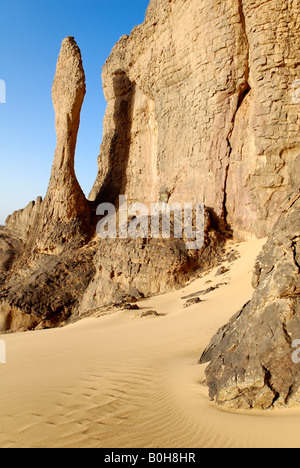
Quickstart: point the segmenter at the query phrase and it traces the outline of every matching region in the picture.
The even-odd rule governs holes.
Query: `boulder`
[[[287,207],[275,225],[271,234],[257,261],[253,278],[253,285],[256,289],[250,302],[232,318],[230,322],[217,333],[200,359],[201,364],[209,362],[206,372],[206,376],[211,398],[221,405],[232,408],[265,409],[276,407],[291,407],[300,405],[300,365],[294,359],[295,346],[300,338],[300,193],[298,189],[289,199]]]

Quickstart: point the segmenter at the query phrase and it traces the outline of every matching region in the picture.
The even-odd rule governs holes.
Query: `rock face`
[[[185,243],[180,239],[121,239],[96,240],[96,251],[93,259],[96,271],[95,275],[82,298],[80,305],[73,313],[79,316],[84,315],[87,310],[96,310],[100,307],[114,303],[118,303],[123,297],[131,296],[139,298],[152,296],[158,294],[163,294],[175,289],[191,280],[199,273],[218,263],[222,254],[225,238],[211,226],[209,215],[207,212],[205,226],[205,240],[203,248],[195,251],[186,250]]]
[[[25,208],[15,212],[6,219],[6,227],[15,233],[14,235],[26,242],[30,233],[32,228],[36,223],[37,218],[40,213],[41,209],[42,201],[42,197],[38,197],[35,201],[30,202]]]
[[[24,209],[14,213],[8,219],[0,242],[0,332],[5,333],[58,326],[67,323],[102,307],[119,302],[124,297],[133,295],[139,297],[166,292],[188,281],[197,269],[205,269],[217,262],[224,243],[224,236],[216,231],[211,224],[210,214],[206,210],[205,223],[205,243],[203,249],[196,251],[187,251],[183,240],[173,239],[123,239],[101,240],[96,235],[96,224],[95,205],[86,199],[78,183],[74,169],[74,158],[81,108],[85,93],[85,80],[80,51],[73,37],[68,37],[63,42],[57,65],[52,94],[56,117],[57,146],[48,190],[44,200],[39,198]],[[131,137],[127,125],[120,128],[115,148],[118,155],[110,171],[112,180],[116,181],[114,191],[108,182],[103,182],[102,193],[108,201],[123,193],[123,166],[120,162]],[[123,95],[129,100],[134,90],[121,73],[116,84],[120,97],[115,119],[129,118],[132,104],[124,105]]]
[[[263,3],[259,0],[172,0],[151,0],[144,24],[135,28],[130,36],[123,36],[114,48],[103,69],[103,81],[105,96],[108,103],[104,124],[104,137],[99,158],[99,173],[90,196],[91,200],[102,200],[121,191],[131,199],[150,203],[163,196],[173,202],[201,201],[214,210],[219,219],[228,223],[236,235],[242,238],[267,236],[281,211],[289,183],[289,168],[300,150],[299,121],[299,110],[293,101],[293,84],[299,74],[299,33],[300,21],[298,0],[269,0]]]
[[[298,202],[288,206],[286,199],[292,186],[299,188],[300,121],[298,102],[295,98],[295,83],[299,75],[300,18],[298,0],[269,0],[265,2],[258,0],[174,0],[170,2],[151,0],[144,24],[134,29],[130,36],[123,36],[114,48],[103,69],[104,91],[108,104],[104,125],[104,137],[99,158],[98,175],[89,200],[98,201],[113,199],[121,191],[131,200],[139,199],[148,204],[158,199],[179,202],[203,201],[215,215],[221,228],[230,228],[236,237],[242,239],[271,235],[268,243],[269,257],[261,256],[262,267],[256,293],[250,304],[219,333],[203,357],[203,362],[213,359],[207,373],[211,394],[219,403],[239,407],[269,408],[275,404],[291,405],[297,403],[299,384],[298,370],[291,360],[291,340],[296,337],[297,327],[298,262],[293,254],[298,225],[295,219]],[[283,211],[281,219],[273,231],[273,226]]]
[[[66,324],[97,311],[102,307],[119,303],[125,296],[140,298],[167,292],[189,281],[200,270],[204,270],[217,263],[224,244],[224,237],[211,227],[208,212],[206,218],[205,245],[200,251],[186,251],[184,240],[172,239],[112,239],[102,240],[95,237],[85,245],[78,248],[71,244],[59,253],[41,253],[30,249],[31,243],[24,244],[20,241],[19,253],[15,262],[14,257],[16,251],[10,252],[5,242],[5,251],[1,252],[2,245],[0,242],[0,260],[3,252],[5,263],[10,265],[9,276],[6,270],[2,272],[0,287],[0,332],[4,333],[29,330],[39,328],[47,328]]]
[[[24,246],[23,242],[19,238],[15,236],[14,232],[6,228],[0,228],[0,288],[4,282],[9,270],[11,270],[21,254],[23,250]]]
[[[0,332],[4,333],[62,325],[124,300],[167,292],[187,282],[201,271],[217,264],[228,230],[237,238],[271,236],[258,261],[254,282],[256,290],[252,300],[216,335],[200,362],[211,362],[206,372],[211,397],[221,404],[238,408],[265,408],[300,404],[300,369],[292,360],[292,341],[299,339],[299,227],[300,133],[299,99],[295,99],[295,84],[299,76],[300,20],[298,0],[151,0],[144,23],[133,30],[130,36],[123,36],[114,48],[103,69],[103,85],[107,104],[98,173],[88,201],[84,196],[74,172],[75,147],[85,89],[85,78],[79,49],[72,36],[64,40],[58,61],[52,94],[56,117],[57,146],[48,190],[44,200],[40,199],[8,218],[6,226],[0,233]],[[127,195],[129,202],[206,203],[204,247],[197,251],[187,251],[181,239],[99,239],[96,235],[96,207],[98,203],[116,201],[119,195]],[[286,201],[291,188],[294,192]]]
[[[57,65],[52,94],[56,117],[57,146],[48,190],[44,201],[40,198],[30,204],[23,210],[16,212],[7,219],[0,246],[1,270],[0,311],[0,332],[17,331],[58,325],[70,317],[71,313],[93,276],[92,249],[84,248],[91,236],[90,205],[83,193],[75,176],[74,161],[76,142],[79,125],[81,108],[85,94],[85,80],[80,51],[73,37],[68,37],[63,42]]]
[[[45,253],[61,253],[69,243],[79,246],[85,244],[90,236],[91,222],[90,204],[86,199],[76,177],[74,167],[75,151],[80,119],[80,114],[86,91],[85,76],[80,51],[73,37],[67,37],[62,43],[52,90],[52,96],[55,112],[55,120],[57,143],[51,175],[47,192],[44,200],[39,197],[35,202],[31,202],[25,209],[13,213],[6,221],[6,226],[15,232],[23,241],[27,241],[36,252]]]
[[[220,404],[228,407],[265,409],[286,406],[291,407],[300,405],[300,366],[292,359],[294,350],[292,346],[295,341],[300,339],[300,193],[298,189],[289,200],[287,207],[277,222],[267,243],[257,261],[256,269],[253,279],[253,284],[256,289],[252,299],[229,323],[218,332],[201,358],[200,363],[210,362],[206,372],[211,398]]]
[[[56,73],[52,90],[52,97],[56,116],[55,121],[57,140],[57,145],[48,190],[42,206],[40,224],[40,231],[38,235],[37,248],[41,251],[60,251],[64,249],[67,242],[73,242],[78,239],[80,244],[85,243],[90,226],[90,208],[76,177],[74,167],[75,150],[80,120],[80,113],[86,91],[85,78],[80,51],[73,37],[68,37],[63,41],[57,65]]]

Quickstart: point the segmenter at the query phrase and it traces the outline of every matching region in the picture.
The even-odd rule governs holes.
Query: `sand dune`
[[[100,318],[90,318],[64,328],[4,336],[7,349],[7,364],[0,366],[1,385],[0,392],[0,447],[104,447],[108,448],[221,447],[298,447],[300,443],[299,425],[300,410],[285,411],[230,413],[217,408],[209,401],[207,388],[202,383],[205,367],[197,365],[197,361],[212,336],[252,295],[251,276],[254,263],[264,241],[252,241],[236,246],[241,257],[230,265],[230,271],[222,276],[215,276],[217,269],[176,292],[140,302],[142,310],[156,310],[162,317],[134,318],[136,311],[122,311]],[[201,296],[202,302],[184,309],[185,297],[221,283],[226,283],[208,294]]]

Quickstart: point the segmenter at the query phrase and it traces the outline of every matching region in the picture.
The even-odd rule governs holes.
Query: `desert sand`
[[[265,412],[228,412],[216,407],[208,398],[208,389],[203,383],[205,367],[197,364],[198,360],[214,333],[252,297],[251,277],[255,260],[266,240],[256,240],[244,243],[228,245],[239,252],[240,258],[231,264],[225,263],[231,270],[221,276],[215,276],[219,267],[177,291],[140,302],[141,312],[155,309],[161,316],[140,318],[137,311],[121,311],[99,318],[88,318],[63,328],[1,336],[6,343],[7,363],[0,365],[1,384],[0,393],[0,447],[79,447],[132,448],[273,447],[300,447],[300,410],[276,410]],[[202,297],[202,302],[187,308],[183,307],[186,301],[182,298],[221,283],[226,283]]]

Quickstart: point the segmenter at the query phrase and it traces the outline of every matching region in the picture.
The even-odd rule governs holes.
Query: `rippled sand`
[[[154,310],[163,316],[142,318],[136,317],[137,311],[125,311],[99,318],[89,318],[65,328],[4,336],[7,350],[7,364],[0,365],[0,447],[67,447],[146,448],[245,447],[300,447],[300,410],[284,411],[236,413],[222,411],[209,401],[207,388],[202,384],[205,367],[197,365],[197,361],[213,335],[252,296],[251,277],[256,257],[264,242],[260,240],[236,245],[241,257],[230,265],[230,271],[222,276],[215,276],[217,269],[179,291],[140,302],[141,311]],[[186,301],[181,298],[221,283],[228,283],[201,297],[203,301],[188,308],[183,307]]]

